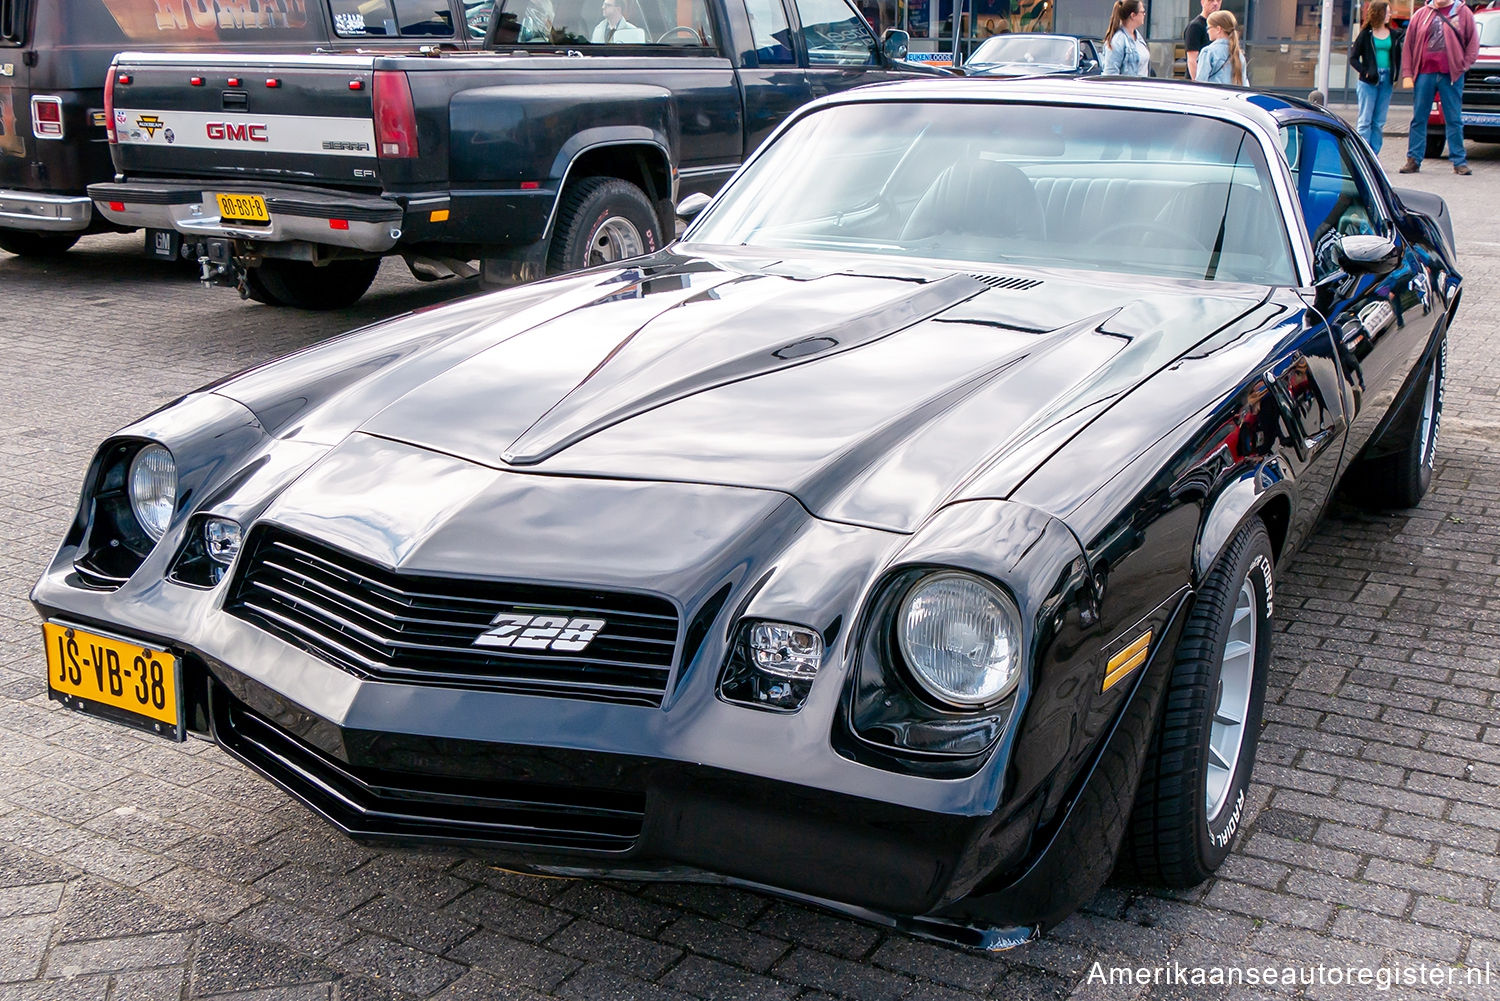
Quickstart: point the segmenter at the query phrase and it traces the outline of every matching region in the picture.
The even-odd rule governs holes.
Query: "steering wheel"
[[[1109,226],[1093,235],[1092,240],[1098,242],[1105,242],[1112,236],[1132,232],[1144,235],[1154,234],[1169,237],[1168,248],[1186,243],[1206,252],[1211,252],[1211,248],[1191,233],[1155,221],[1126,221]],[[1139,246],[1147,245],[1143,241]]]
[[[656,40],[657,45],[665,43],[674,36],[686,36],[690,38],[692,43],[700,46],[704,45],[703,39],[697,30],[690,26],[678,25],[661,34]]]

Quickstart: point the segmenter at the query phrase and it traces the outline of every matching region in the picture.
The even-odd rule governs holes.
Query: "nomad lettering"
[[[300,28],[307,24],[306,0],[156,0],[156,25],[159,30]]]

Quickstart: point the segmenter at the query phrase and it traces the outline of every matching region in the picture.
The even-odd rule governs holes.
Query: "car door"
[[[1283,142],[1313,251],[1316,286],[1315,308],[1327,320],[1342,370],[1349,422],[1346,460],[1354,458],[1369,440],[1387,412],[1442,315],[1422,262],[1393,223],[1393,216],[1372,179],[1374,167],[1354,139],[1316,123],[1300,123],[1283,129]],[[1336,252],[1340,236],[1375,235],[1394,239],[1401,259],[1395,268],[1387,274],[1350,276],[1341,271]]]
[[[799,27],[798,38],[807,60],[807,71],[812,96],[816,98],[864,84],[890,79],[893,75],[881,59],[878,41],[862,15],[846,0],[794,0]]]
[[[810,100],[811,94],[807,71],[798,59],[798,44],[784,0],[726,0],[725,8],[734,20],[743,15],[748,21],[736,25],[731,37],[749,39],[749,45],[733,55],[739,69],[745,114],[745,151],[747,156],[793,111]]]

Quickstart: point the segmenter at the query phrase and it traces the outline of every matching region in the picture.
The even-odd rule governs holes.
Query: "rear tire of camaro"
[[[560,274],[656,252],[665,243],[655,209],[645,194],[635,185],[617,178],[591,177],[570,186],[564,194],[546,265],[550,274]]]
[[[1446,334],[1420,376],[1417,390],[1407,404],[1408,411],[1401,420],[1407,429],[1399,450],[1378,459],[1363,459],[1350,477],[1350,496],[1362,505],[1377,509],[1403,509],[1417,506],[1430,487],[1441,420],[1446,370]]]
[[[342,308],[353,304],[369,289],[380,266],[380,258],[334,261],[320,267],[309,262],[272,259],[264,261],[260,266],[247,269],[246,286],[251,299],[267,304],[311,310],[326,310]]]
[[[1429,133],[1426,138],[1425,155],[1428,158],[1438,158],[1442,156],[1446,140],[1446,135],[1442,133],[1435,134]]]
[[[1270,655],[1274,557],[1267,529],[1257,518],[1236,533],[1197,596],[1175,653],[1162,716],[1154,732],[1123,846],[1121,873],[1135,881],[1180,889],[1195,885],[1208,878],[1226,858],[1243,818],[1258,738]]]
[[[68,250],[78,242],[80,235],[71,233],[58,233],[36,232],[8,229],[0,229],[0,248],[14,255],[25,258],[48,258],[60,255]]]

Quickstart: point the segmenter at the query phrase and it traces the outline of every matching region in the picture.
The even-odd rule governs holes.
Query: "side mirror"
[[[1099,62],[1094,59],[1085,59],[1080,62],[1079,69],[1081,75],[1090,75],[1100,72],[1101,68]]]
[[[889,62],[900,62],[905,60],[908,54],[910,37],[908,32],[892,28],[884,31],[881,37],[881,51],[885,60]]]
[[[1339,238],[1335,251],[1337,265],[1348,275],[1384,275],[1390,273],[1401,263],[1400,249],[1394,240],[1377,235],[1347,235]]]
[[[684,220],[691,220],[703,211],[712,201],[709,195],[699,192],[688,195],[681,200],[676,207],[676,215]]]

